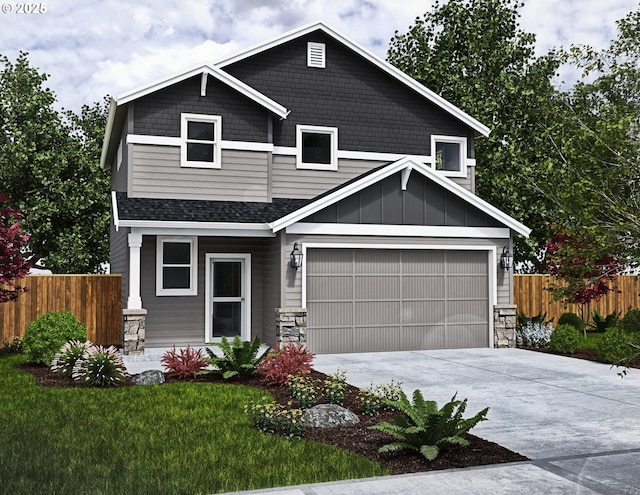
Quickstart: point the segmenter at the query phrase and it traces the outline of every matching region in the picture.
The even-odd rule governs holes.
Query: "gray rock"
[[[357,415],[342,407],[334,404],[321,404],[306,410],[303,415],[303,419],[306,425],[316,427],[327,428],[350,425],[359,423],[359,419]]]
[[[148,370],[132,377],[132,382],[136,385],[154,385],[161,384],[165,382],[165,378],[163,373],[159,370]]]

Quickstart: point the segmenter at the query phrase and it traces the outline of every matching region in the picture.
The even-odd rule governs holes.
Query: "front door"
[[[249,303],[250,285],[250,254],[207,254],[207,332],[206,341],[211,342],[220,340],[223,336],[229,339],[239,336],[243,340],[250,340],[249,321],[250,307]]]

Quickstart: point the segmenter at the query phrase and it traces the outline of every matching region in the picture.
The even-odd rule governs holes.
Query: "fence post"
[[[147,309],[125,309],[122,311],[123,317],[123,355],[139,355],[144,354],[145,340],[145,324]]]
[[[516,327],[516,314],[517,306],[514,304],[496,304],[494,307],[494,348],[510,348],[516,346],[516,337],[515,333]]]

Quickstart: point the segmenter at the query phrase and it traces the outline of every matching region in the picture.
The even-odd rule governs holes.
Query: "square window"
[[[181,137],[182,141],[181,150],[181,167],[209,168],[221,168],[221,116],[215,116],[192,114],[182,114],[182,124]]]
[[[337,171],[337,128],[330,127],[308,126],[297,125],[297,168],[302,169],[325,170]]]
[[[466,158],[466,138],[460,137],[438,136],[431,136],[431,146],[433,159],[432,166],[436,171],[442,172],[448,176],[456,176],[460,177],[466,174],[465,166]]]
[[[169,295],[197,295],[197,247],[196,238],[186,237],[175,238],[157,237],[157,243],[156,295],[160,296]]]

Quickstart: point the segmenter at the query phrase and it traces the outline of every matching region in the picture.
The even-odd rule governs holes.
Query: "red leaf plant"
[[[277,345],[275,349],[270,351],[258,366],[257,371],[262,377],[263,382],[270,385],[286,385],[289,375],[295,376],[311,372],[311,367],[315,354],[309,351],[304,345],[300,346],[294,343],[289,343],[283,346]]]
[[[18,279],[23,279],[28,274],[30,267],[30,261],[23,256],[29,238],[22,230],[20,222],[23,217],[22,213],[10,205],[9,198],[0,192],[0,303],[16,300],[22,293],[27,292],[28,288],[20,284]]]
[[[172,350],[168,350],[161,358],[161,362],[166,371],[169,376],[175,377],[183,379],[190,378],[194,378],[209,365],[209,360],[203,356],[202,349],[189,347],[180,349],[178,354],[174,345]]]

